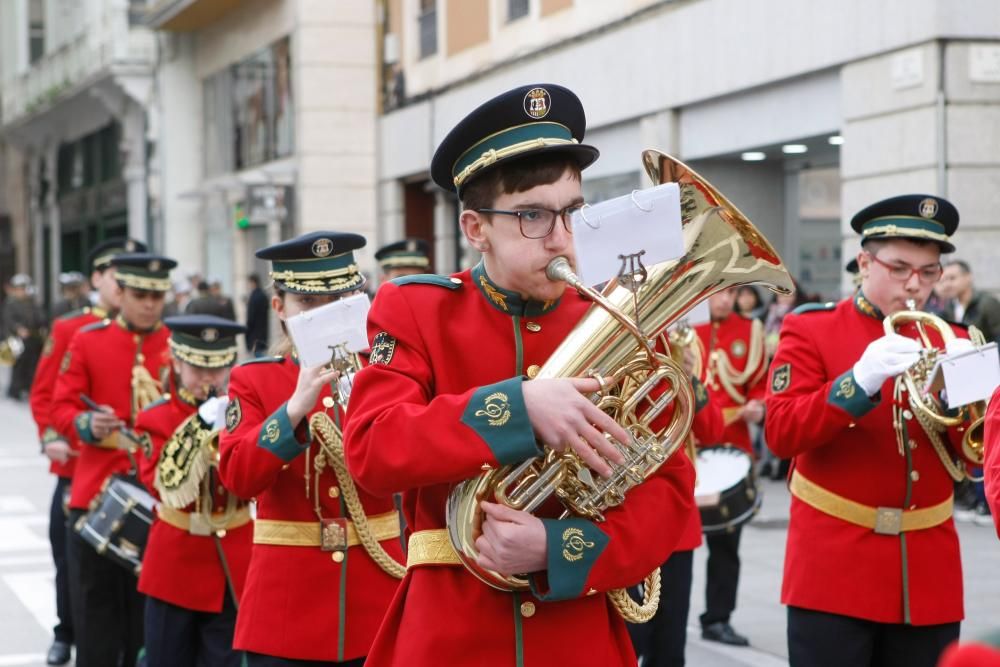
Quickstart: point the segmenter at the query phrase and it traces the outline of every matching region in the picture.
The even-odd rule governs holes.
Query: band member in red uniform
[[[574,257],[568,217],[583,204],[580,171],[596,159],[598,150],[580,143],[586,126],[582,104],[572,92],[558,85],[535,85],[511,90],[481,105],[456,126],[437,149],[430,171],[437,185],[457,191],[462,204],[461,225],[467,241],[484,255],[480,265],[452,276],[410,276],[382,285],[369,315],[370,365],[357,374],[346,436],[349,466],[361,486],[378,495],[402,491],[405,520],[410,530],[407,573],[369,655],[368,666],[456,664],[519,665],[636,665],[625,623],[604,592],[633,585],[667,560],[693,507],[693,471],[685,456],[673,456],[599,523],[579,518],[544,519],[491,502],[482,506],[488,517],[478,542],[480,566],[505,574],[530,573],[532,592],[511,593],[486,586],[461,565],[446,532],[446,499],[455,484],[493,468],[539,456],[538,441],[578,453],[597,475],[611,475],[609,461],[620,464],[623,458],[604,433],[624,442],[630,435],[586,397],[601,384],[591,377],[530,380],[583,315],[590,303],[564,284],[547,279],[545,266],[557,256]]]
[[[133,239],[111,238],[94,247],[88,255],[88,265],[91,269],[90,282],[96,293],[97,299],[95,305],[67,313],[54,321],[37,366],[31,390],[30,405],[38,430],[44,453],[50,461],[50,471],[57,479],[50,508],[49,537],[56,571],[55,582],[58,622],[54,629],[54,640],[47,655],[47,665],[62,665],[70,660],[74,636],[72,600],[79,584],[78,564],[69,561],[67,549],[67,513],[65,508],[79,447],[73,434],[61,434],[54,429],[51,422],[51,403],[60,364],[73,336],[80,328],[100,320],[117,311],[121,292],[110,264],[113,255],[125,252],[145,251],[145,245]]]
[[[729,288],[709,298],[711,321],[694,327],[708,356],[707,383],[713,399],[721,408],[725,429],[720,440],[714,442],[702,440],[702,445],[727,444],[754,455],[748,423],[761,423],[764,411],[763,402],[765,388],[766,360],[761,322],[733,312],[737,288]],[[703,638],[737,646],[749,645],[748,639],[734,630],[730,623],[731,614],[735,611],[740,568],[739,549],[742,527],[737,525],[731,531],[707,535],[706,542],[709,552],[706,575],[706,610],[700,617]]]
[[[956,458],[962,434],[955,429],[929,436],[909,404],[909,394],[896,391],[895,378],[919,360],[921,348],[914,323],[903,324],[887,335],[883,321],[886,316],[924,304],[942,272],[940,254],[955,250],[949,238],[958,226],[958,211],[949,201],[931,195],[903,195],[877,202],[855,215],[850,224],[863,239],[858,258],[862,284],[855,297],[824,305],[806,305],[786,317],[770,374],[766,419],[767,441],[779,457],[795,457],[790,482],[792,500],[781,601],[788,606],[788,648],[792,666],[875,665],[934,666],[944,646],[958,637],[963,611],[963,586],[958,539],[952,517],[952,486],[966,468]],[[970,348],[966,332],[955,325],[956,340],[947,346],[950,352]],[[928,334],[936,347],[944,347],[937,332],[928,326]]]
[[[375,254],[375,258],[379,265],[381,272],[380,284],[393,279],[414,274],[423,274],[432,272],[428,254],[429,250],[427,242],[422,239],[411,238],[391,243],[379,249]]]
[[[222,426],[229,372],[238,355],[236,337],[247,329],[241,324],[211,315],[191,315],[166,318],[164,323],[171,332],[169,344],[173,370],[171,392],[139,414],[135,429],[148,437],[149,450],[140,460],[141,480],[160,501],[145,550],[138,588],[146,597],[145,622],[146,664],[150,667],[189,665],[240,667],[243,655],[232,648],[237,606],[244,585],[253,540],[248,504],[227,491],[219,482],[217,473],[218,431]]]
[[[170,289],[169,270],[177,264],[172,259],[144,253],[116,254],[111,263],[122,291],[120,312],[115,318],[88,325],[77,332],[63,358],[53,400],[52,424],[59,433],[72,433],[81,443],[70,496],[69,545],[79,563],[81,613],[75,628],[77,643],[77,665],[88,667],[122,664],[128,667],[134,664],[142,642],[144,600],[137,590],[135,576],[86,545],[72,530],[110,475],[135,469],[119,429],[132,426],[140,410],[160,396],[161,388],[157,379],[166,368],[168,331],[160,323],[165,293]],[[94,411],[81,399],[84,395],[102,407]]]
[[[340,437],[331,433],[343,423],[343,412],[331,389],[346,391],[335,370],[328,367],[302,368],[287,338],[282,355],[248,362],[233,369],[219,469],[225,486],[241,497],[257,499],[251,563],[236,625],[235,647],[246,652],[249,667],[309,664],[361,665],[402,574],[399,518],[390,494],[378,498],[356,488],[344,468]],[[276,293],[271,304],[281,321],[361,291],[365,282],[353,254],[365,244],[364,238],[354,233],[315,232],[257,251],[257,257],[271,261]],[[316,419],[326,424],[326,432],[313,428]]]
[[[660,603],[655,615],[648,622],[641,624],[630,623],[628,627],[634,647],[643,667],[684,667],[687,630],[693,572],[693,552],[702,542],[702,524],[699,509],[693,508],[675,551],[660,568],[661,580]],[[692,383],[697,402],[697,410],[688,443],[684,450],[686,456],[693,459],[698,442],[717,442],[722,438],[724,427],[721,410],[702,383],[707,360],[702,345],[693,344],[682,348],[685,369],[692,374]],[[640,600],[639,591],[633,590],[634,597]]]
[[[998,534],[1000,537],[1000,387],[998,387],[989,401],[984,423],[984,439],[985,459],[983,469],[985,493]]]

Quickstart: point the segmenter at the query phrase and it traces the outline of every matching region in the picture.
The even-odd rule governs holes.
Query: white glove
[[[203,422],[213,429],[216,424],[224,421],[224,415],[229,400],[227,396],[211,397],[202,403],[198,410],[199,415]]]
[[[946,343],[946,353],[949,355],[971,351],[975,349],[975,345],[969,339],[961,338],[957,338]]]
[[[890,333],[870,343],[852,369],[856,383],[870,396],[876,395],[887,379],[897,376],[919,360],[920,356],[921,346],[917,341],[894,333]]]

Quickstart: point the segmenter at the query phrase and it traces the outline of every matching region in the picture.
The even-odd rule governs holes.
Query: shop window
[[[291,83],[291,70],[289,41],[286,37],[238,62],[204,81],[205,144],[207,148],[205,170],[209,175],[241,170],[291,155],[294,150],[294,114]]]
[[[420,13],[418,18],[419,34],[420,58],[424,58],[432,55],[436,53],[438,48],[437,43],[437,23],[436,0],[420,0]]]

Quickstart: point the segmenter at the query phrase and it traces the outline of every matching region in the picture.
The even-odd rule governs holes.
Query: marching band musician
[[[140,460],[140,478],[160,502],[147,542],[137,589],[146,596],[145,623],[145,651],[147,667],[197,666],[202,667],[240,667],[243,655],[232,647],[238,601],[244,587],[252,543],[252,528],[248,504],[227,491],[219,482],[216,471],[217,441],[230,368],[237,359],[237,335],[246,332],[244,325],[212,315],[189,315],[166,318],[164,323],[170,331],[169,345],[173,370],[170,392],[140,413],[135,430],[149,439],[149,450]]]
[[[764,346],[763,328],[759,320],[748,318],[733,311],[737,289],[732,287],[709,297],[710,321],[694,327],[708,356],[707,383],[713,399],[721,407],[724,424],[722,438],[716,442],[701,440],[703,445],[723,443],[737,447],[754,457],[749,425],[760,423],[764,413],[763,403],[767,363]],[[735,526],[729,531],[706,535],[708,554],[706,577],[706,610],[700,617],[703,638],[735,646],[749,645],[748,639],[731,628],[730,619],[735,609],[740,570],[739,547],[742,526]]]
[[[634,584],[666,561],[693,506],[693,471],[685,456],[673,456],[599,523],[580,518],[544,519],[488,501],[481,506],[487,517],[477,541],[481,566],[504,574],[531,573],[532,593],[505,592],[486,585],[462,567],[446,533],[445,504],[453,485],[490,469],[539,456],[539,442],[576,452],[599,476],[612,474],[604,458],[619,464],[623,458],[603,434],[625,443],[630,435],[585,396],[600,389],[596,378],[566,378],[530,380],[591,304],[569,287],[546,278],[546,265],[557,256],[573,257],[569,215],[583,205],[580,171],[598,157],[597,149],[579,143],[585,131],[584,111],[575,93],[556,85],[534,85],[511,90],[479,106],[449,133],[435,153],[430,170],[437,185],[457,192],[462,205],[460,224],[468,242],[484,256],[475,268],[451,276],[413,275],[382,285],[369,314],[370,360],[356,378],[346,434],[349,467],[361,487],[383,496],[400,490],[409,537],[407,573],[369,654],[368,666],[452,664],[527,665],[636,665],[624,622],[604,592]]]
[[[247,362],[233,370],[230,385],[230,399],[220,445],[220,472],[225,486],[242,497],[256,497],[257,507],[251,561],[236,625],[235,647],[246,652],[249,667],[301,664],[361,665],[399,581],[388,572],[402,560],[399,519],[390,494],[378,498],[355,488],[346,472],[336,470],[331,443],[312,431],[310,424],[317,413],[325,414],[339,427],[344,415],[331,390],[338,385],[338,372],[328,367],[300,367],[297,354],[286,337],[281,355]],[[365,245],[365,238],[355,234],[319,231],[259,250],[256,257],[271,261],[275,292],[270,303],[282,322],[295,315],[362,291],[365,282],[353,253]],[[375,544],[365,544],[359,520],[371,531]],[[378,563],[368,551],[378,552]]]
[[[832,304],[803,306],[785,320],[770,375],[766,419],[767,441],[779,457],[795,457],[790,483],[792,499],[781,600],[788,608],[788,647],[791,666],[878,665],[934,666],[945,645],[957,638],[964,609],[959,543],[952,517],[952,478],[963,474],[953,458],[963,435],[955,429],[939,434],[934,427],[926,431],[908,403],[908,393],[896,391],[895,378],[920,359],[915,323],[900,324],[894,333],[885,333],[883,319],[905,309],[911,299],[919,310],[942,273],[940,254],[955,250],[949,238],[958,226],[958,210],[944,198],[926,195],[902,195],[874,203],[854,216],[850,225],[862,238],[858,259],[862,285],[853,297]],[[970,348],[965,330],[956,325],[952,329],[959,338],[946,345],[949,353]],[[927,326],[927,334],[938,348],[945,347],[937,331]]]
[[[170,259],[147,253],[126,253],[113,256],[111,263],[122,291],[120,313],[113,319],[106,319],[84,327],[76,334],[62,360],[53,400],[52,425],[59,433],[74,433],[81,445],[70,496],[69,544],[78,559],[80,586],[79,615],[75,629],[78,644],[76,664],[85,667],[121,664],[132,666],[143,643],[143,599],[136,589],[136,576],[85,545],[73,528],[111,475],[132,469],[128,446],[117,430],[132,426],[141,409],[161,396],[160,378],[166,361],[168,332],[160,324],[165,294],[170,288],[169,272],[177,263]],[[84,395],[101,406],[100,411],[89,408],[83,399]]]
[[[984,422],[984,459],[983,471],[986,500],[989,505],[998,536],[1000,536],[1000,386],[994,392],[989,402]]]
[[[428,254],[428,245],[425,240],[416,238],[409,238],[385,245],[375,252],[375,258],[379,265],[381,272],[380,284],[406,275],[423,274],[431,272],[430,261]]]
[[[37,366],[30,396],[30,407],[37,426],[44,453],[50,461],[50,470],[57,478],[50,509],[49,537],[56,571],[55,582],[58,623],[54,629],[54,640],[47,655],[47,664],[59,665],[68,663],[74,639],[74,618],[79,612],[73,610],[72,600],[79,597],[78,563],[71,561],[67,541],[67,514],[63,506],[69,491],[79,445],[74,433],[60,433],[53,427],[51,413],[53,394],[60,365],[75,333],[84,326],[97,322],[118,310],[122,293],[111,267],[111,260],[116,254],[146,250],[145,245],[133,239],[111,238],[97,245],[89,252],[87,264],[91,269],[90,283],[96,291],[96,304],[67,313],[54,321]]]
[[[659,606],[654,616],[645,624],[629,624],[629,630],[637,655],[641,658],[643,667],[683,667],[685,663],[685,650],[693,571],[693,552],[702,542],[702,524],[699,510],[694,506],[675,550],[661,567],[661,590]],[[707,361],[704,347],[696,344],[682,345],[684,369],[690,374],[696,400],[696,411],[688,444],[683,453],[694,461],[696,442],[717,442],[722,438],[724,427],[721,409],[704,384]]]

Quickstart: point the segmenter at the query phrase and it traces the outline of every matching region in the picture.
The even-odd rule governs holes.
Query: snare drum
[[[78,520],[75,529],[82,539],[102,555],[138,575],[141,569],[142,556],[154,517],[155,499],[131,478],[121,475],[114,475],[106,481],[101,492],[91,504],[90,510]]]
[[[696,504],[700,511],[704,534],[730,532],[750,520],[759,510],[762,499],[750,456],[746,452],[731,446],[724,445],[699,449],[697,453],[695,497]]]

